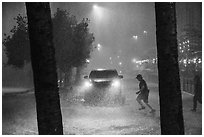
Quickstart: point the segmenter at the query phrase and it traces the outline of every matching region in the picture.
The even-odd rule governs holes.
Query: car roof
[[[95,70],[91,70],[94,71],[118,71],[115,69],[93,69]]]

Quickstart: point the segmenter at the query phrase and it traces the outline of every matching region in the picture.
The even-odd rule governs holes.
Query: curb
[[[7,92],[2,92],[2,96],[15,95],[17,95],[29,93],[33,93],[34,92],[34,88],[29,89],[24,91],[14,92],[5,93]]]

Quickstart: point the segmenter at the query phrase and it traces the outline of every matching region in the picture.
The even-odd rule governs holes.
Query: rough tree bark
[[[26,3],[27,14],[28,20],[29,35],[31,50],[31,57],[33,72],[35,92],[36,104],[37,114],[38,130],[39,134],[49,135],[58,134],[63,134],[62,118],[60,106],[59,94],[59,90],[57,84],[57,75],[56,71],[55,52],[53,42],[51,15],[49,3]]]
[[[184,134],[183,112],[182,109],[182,101],[180,85],[179,70],[178,61],[177,38],[176,24],[176,20],[175,3],[170,3],[165,2],[161,3],[155,3],[156,19],[156,31],[157,45],[158,61],[159,83],[160,110],[161,130],[161,134]]]

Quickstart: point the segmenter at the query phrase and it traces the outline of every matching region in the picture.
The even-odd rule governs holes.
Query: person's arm
[[[143,85],[140,90],[135,93],[138,94],[143,91],[145,87]]]

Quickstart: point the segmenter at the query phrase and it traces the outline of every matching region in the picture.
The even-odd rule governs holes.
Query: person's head
[[[136,77],[137,80],[140,81],[143,79],[142,75],[140,74],[139,73]]]

